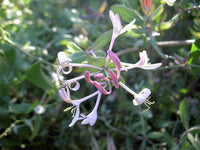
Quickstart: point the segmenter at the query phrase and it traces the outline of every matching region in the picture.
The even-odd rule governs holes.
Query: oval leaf
[[[160,16],[164,9],[164,5],[160,5],[153,13],[151,16],[151,19],[154,20],[159,16]]]
[[[155,31],[165,30],[169,29],[174,26],[177,21],[178,21],[179,17],[180,14],[178,14],[173,17],[173,18],[166,22],[160,23],[162,24],[155,25]]]
[[[112,30],[110,30],[106,32],[99,36],[98,38],[94,43],[92,47],[92,49],[96,50],[100,49],[104,46],[110,42],[112,35]]]
[[[31,66],[27,71],[26,74],[26,78],[35,85],[45,90],[49,90],[53,88],[53,85],[49,77],[45,75],[41,68],[41,66],[39,62],[37,62]]]
[[[143,20],[143,18],[136,10],[128,8],[122,5],[115,5],[111,7],[111,8],[115,14],[116,12],[120,17],[120,19],[126,22],[130,22],[134,19],[136,19],[136,20],[135,24],[140,25],[144,23]]]
[[[179,106],[180,116],[182,122],[185,128],[188,129],[189,125],[188,121],[189,122],[188,108],[188,104],[186,100],[185,99],[183,100],[182,101]]]

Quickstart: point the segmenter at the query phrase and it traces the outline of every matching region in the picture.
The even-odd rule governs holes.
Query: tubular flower
[[[147,52],[144,50],[142,50],[144,51],[139,53],[140,59],[136,64],[137,67],[140,68],[147,70],[155,69],[161,66],[163,64],[161,63],[152,64],[148,63],[149,59],[147,55]]]
[[[127,31],[131,29],[136,20],[135,19],[133,20],[127,25],[123,28],[122,27],[120,18],[118,14],[114,14],[112,10],[111,11],[110,9],[109,14],[113,27],[113,31],[111,41],[109,48],[109,50],[112,50],[112,48],[114,44],[115,39],[121,34],[122,34]]]
[[[133,104],[137,106],[138,105],[140,105],[144,103],[147,107],[147,110],[151,108],[150,107],[149,105],[154,104],[154,102],[151,102],[149,101],[150,97],[149,97],[151,93],[152,92],[148,89],[146,88],[142,90],[139,94],[135,94],[133,102]]]
[[[79,118],[80,112],[80,108],[79,107],[81,106],[78,105],[74,108],[73,108],[71,112],[73,113],[73,117],[72,115],[73,119],[72,121],[69,125],[69,127],[71,127],[79,120],[81,120],[81,118]]]
[[[85,124],[83,125],[87,124],[91,124],[89,125],[92,126],[96,123],[97,117],[97,110],[100,102],[101,94],[102,93],[99,93],[97,99],[95,106],[91,113],[84,117],[84,119],[81,124]]]
[[[121,65],[120,60],[116,54],[110,50],[107,51],[108,55],[115,64],[116,65],[117,73],[117,77],[119,80],[120,76],[120,71]]]

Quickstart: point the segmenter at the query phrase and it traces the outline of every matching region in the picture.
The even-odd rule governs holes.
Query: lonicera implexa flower
[[[129,69],[139,68],[147,70],[155,69],[161,66],[161,63],[149,64],[149,59],[145,50],[139,53],[139,57],[140,57],[139,61],[134,64],[125,63],[121,62],[119,58],[116,53],[112,50],[115,40],[120,34],[122,34],[131,29],[135,21],[135,19],[123,28],[122,27],[119,15],[113,13],[110,9],[109,14],[110,18],[113,25],[113,32],[111,40],[105,61],[105,65],[101,67],[89,64],[83,64],[75,63],[70,59],[66,53],[62,52],[58,52],[58,60],[60,65],[57,68],[57,76],[61,84],[60,88],[58,91],[60,98],[66,102],[72,105],[72,106],[65,108],[64,112],[71,110],[72,116],[73,118],[68,127],[72,127],[77,121],[82,120],[81,124],[84,125],[88,124],[92,127],[96,122],[98,117],[97,112],[100,102],[102,94],[107,95],[111,95],[113,87],[117,89],[121,87],[134,96],[133,103],[134,106],[145,104],[148,110],[151,107],[149,106],[155,102],[150,102],[149,100],[151,92],[149,89],[145,88],[141,92],[137,93],[130,89],[125,84],[121,82],[121,72],[131,70]],[[79,80],[83,80],[84,78],[86,82],[94,86],[96,90],[95,92],[80,99],[73,100],[71,97],[70,91],[78,91],[81,85],[80,86]],[[87,115],[82,114],[80,109],[80,105],[84,102],[95,96],[97,96],[96,104],[91,112]],[[62,71],[62,75],[66,75],[70,73],[73,69],[73,67],[83,67],[87,68],[83,75],[71,79],[65,80],[59,76]],[[146,8],[151,6],[151,1],[145,0],[144,4]],[[99,70],[95,72],[89,71],[89,67],[96,70]],[[92,50],[92,57],[98,57]]]

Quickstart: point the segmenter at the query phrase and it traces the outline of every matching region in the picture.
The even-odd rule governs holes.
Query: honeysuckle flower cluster
[[[113,27],[113,31],[111,40],[105,61],[105,66],[101,67],[89,64],[81,63],[73,63],[72,61],[65,52],[58,52],[58,59],[60,64],[57,68],[57,77],[61,84],[60,88],[58,92],[61,99],[68,103],[72,105],[63,111],[67,111],[71,110],[72,116],[73,118],[68,127],[72,127],[77,121],[82,120],[81,124],[84,125],[88,124],[93,127],[97,119],[97,112],[101,98],[102,94],[106,95],[110,95],[112,92],[112,87],[117,89],[121,87],[133,95],[133,105],[138,105],[145,104],[148,110],[153,102],[149,101],[151,92],[148,88],[143,89],[138,93],[136,93],[125,85],[121,80],[121,72],[136,68],[139,68],[147,70],[155,69],[161,66],[161,63],[152,64],[148,63],[149,59],[145,50],[139,53],[139,60],[134,64],[127,63],[121,62],[119,58],[112,50],[115,41],[118,36],[123,33],[131,29],[135,21],[135,19],[129,23],[129,24],[122,28],[122,27],[119,15],[113,13],[110,9],[109,14]],[[89,84],[93,85],[96,89],[96,91],[87,96],[80,99],[71,99],[70,92],[73,91],[77,91],[80,87],[79,80],[85,80]],[[80,106],[82,103],[96,96],[97,98],[96,103],[92,111],[87,115],[81,113]],[[65,75],[70,74],[74,67],[84,67],[89,69],[84,72],[84,74],[74,78],[66,80],[62,78],[61,74]],[[96,72],[90,72],[89,70],[90,68],[97,70]],[[97,57],[93,51],[91,51],[93,57]]]

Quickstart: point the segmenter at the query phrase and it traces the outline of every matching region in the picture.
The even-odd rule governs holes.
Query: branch
[[[176,41],[164,41],[156,42],[156,43],[159,47],[163,47],[176,46],[190,45],[194,43],[196,41],[193,39],[189,39],[191,40]]]

